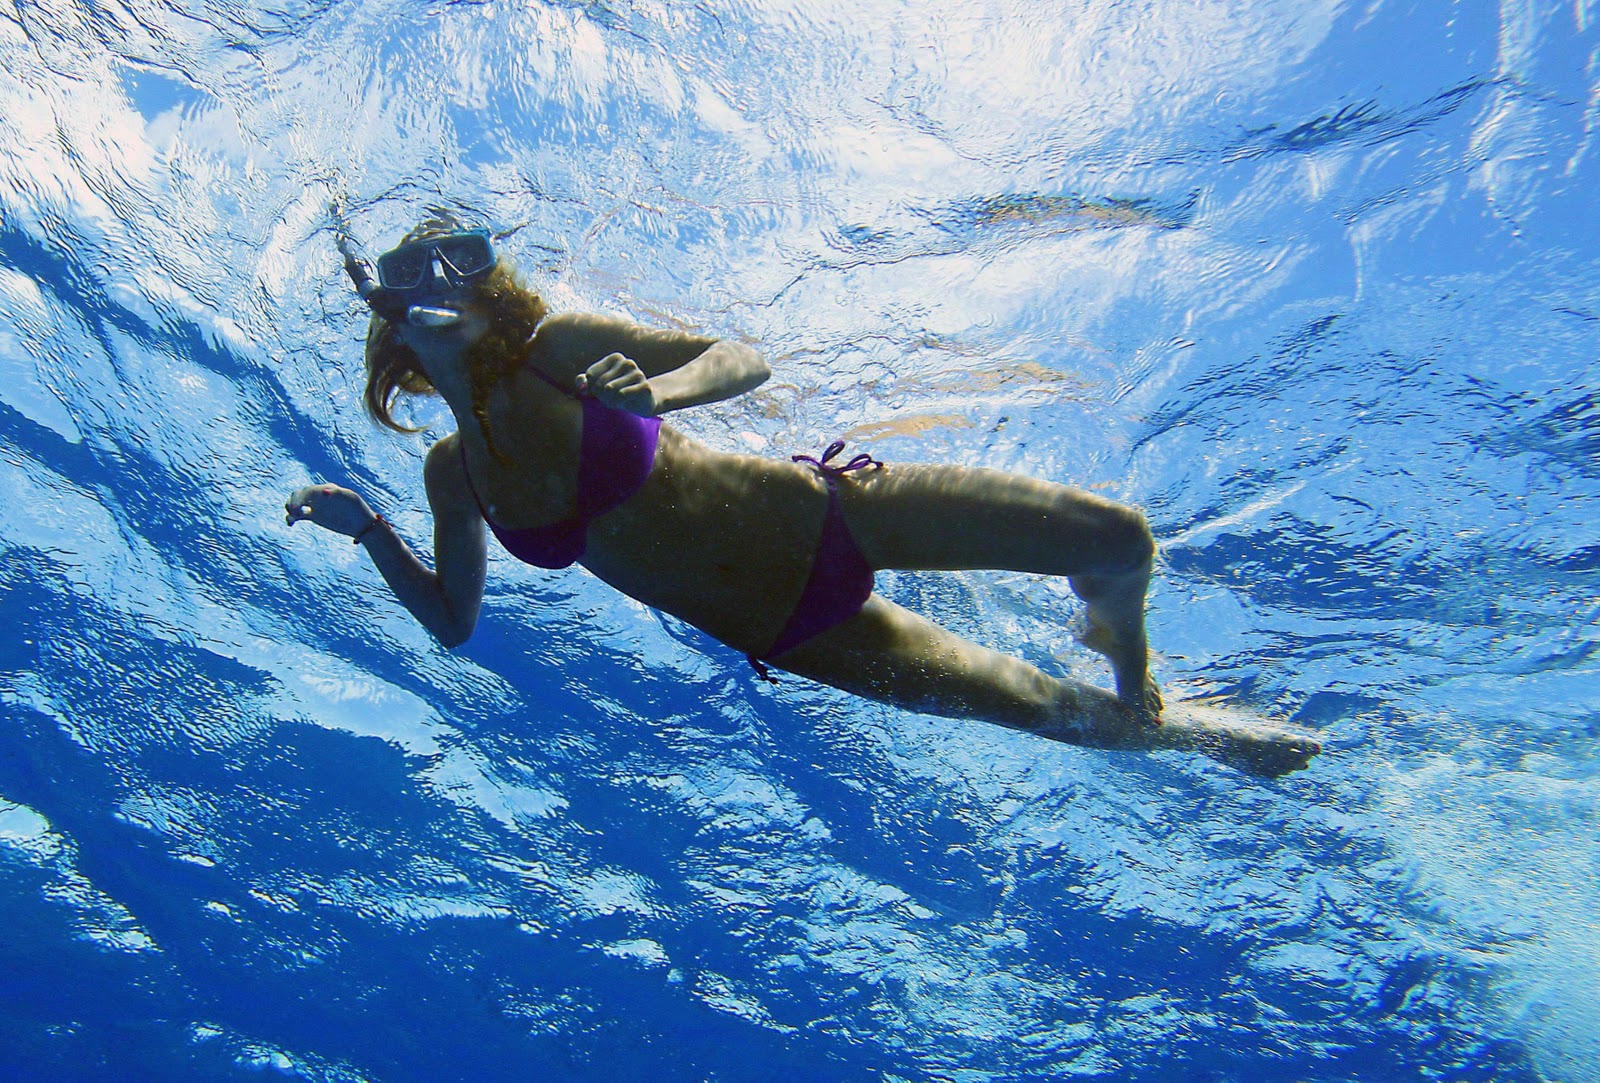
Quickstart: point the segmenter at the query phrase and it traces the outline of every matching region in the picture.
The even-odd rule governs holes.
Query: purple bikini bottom
[[[809,576],[798,602],[772,645],[759,655],[746,656],[759,678],[776,684],[763,660],[772,660],[858,614],[874,590],[874,570],[861,554],[844,520],[837,482],[847,472],[871,467],[878,468],[883,465],[862,453],[841,466],[828,465],[844,449],[844,441],[834,441],[819,459],[809,456],[792,456],[793,461],[811,464],[825,479],[829,495],[827,510]]]

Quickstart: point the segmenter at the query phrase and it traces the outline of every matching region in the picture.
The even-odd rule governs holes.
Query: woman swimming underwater
[[[554,314],[494,255],[488,233],[430,220],[379,259],[377,284],[340,238],[348,271],[373,311],[366,344],[366,407],[380,423],[404,432],[390,412],[399,393],[436,393],[449,405],[459,429],[429,449],[424,482],[434,520],[435,570],[430,571],[358,493],[331,484],[301,487],[286,502],[288,523],[306,519],[363,544],[400,602],[447,648],[467,641],[478,619],[487,565],[485,523],[511,555],[545,568],[577,564],[630,597],[688,622],[748,656],[763,676],[771,666],[885,703],[951,717],[980,719],[1069,743],[1105,749],[1188,749],[1269,777],[1303,768],[1321,747],[1308,737],[1229,715],[1166,708],[1148,675],[1144,604],[1155,546],[1143,516],[1134,509],[1064,486],[984,469],[879,463],[862,454],[841,464],[839,443],[816,459],[779,460],[714,451],[658,420],[666,412],[743,395],[768,378],[768,366],[750,346],[590,315]],[[1084,643],[1110,661],[1117,692],[1049,676],[1031,665],[967,641],[871,592],[877,569],[933,570],[1000,569],[1064,576],[1088,608]]]

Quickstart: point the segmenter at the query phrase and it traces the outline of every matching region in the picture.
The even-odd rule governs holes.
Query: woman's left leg
[[[1152,717],[1161,711],[1160,696],[1148,677],[1144,603],[1156,545],[1140,511],[1072,487],[987,469],[891,464],[881,469],[852,472],[839,481],[845,522],[867,562],[879,569],[930,570],[998,569],[1064,576],[1087,607],[1086,645],[1106,656],[1113,667],[1119,698],[1141,716]]]
[[[769,660],[776,667],[886,704],[948,717],[978,719],[1072,743],[1114,748],[1143,728],[1129,710],[1105,690],[1049,676],[1025,661],[962,639],[925,618],[874,594],[854,617]]]
[[[1097,748],[1129,750],[1180,749],[1198,751],[1246,771],[1273,777],[1304,768],[1321,747],[1312,739],[1268,726],[1177,712],[1160,726],[1144,724],[1117,696],[1092,686],[1049,676],[1025,662],[962,639],[927,620],[874,594],[857,615],[770,660],[774,666],[847,691],[905,708],[951,717],[983,720],[1063,742]]]

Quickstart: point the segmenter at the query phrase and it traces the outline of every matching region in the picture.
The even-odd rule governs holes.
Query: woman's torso
[[[629,497],[583,524],[581,563],[599,578],[633,598],[685,620],[738,649],[759,652],[771,644],[802,591],[827,505],[826,488],[813,472],[791,462],[718,452],[663,424],[647,476]],[[576,398],[548,385],[572,386],[569,368],[579,372],[587,362],[533,357],[550,382],[523,371],[503,381],[488,397],[488,419],[494,441],[504,460],[494,459],[476,430],[464,436],[463,486],[470,485],[491,523],[504,533],[569,524],[578,510],[580,462],[584,448],[584,407]]]

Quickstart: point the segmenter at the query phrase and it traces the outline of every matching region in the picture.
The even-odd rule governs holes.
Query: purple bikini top
[[[486,522],[506,552],[527,563],[549,569],[565,568],[580,559],[586,549],[588,524],[627,500],[643,486],[653,467],[661,424],[660,418],[647,418],[607,406],[590,396],[576,396],[535,367],[533,373],[567,396],[579,398],[583,413],[574,516],[537,528],[511,529],[498,526],[489,516],[471,482],[463,441],[460,446],[468,486]]]

